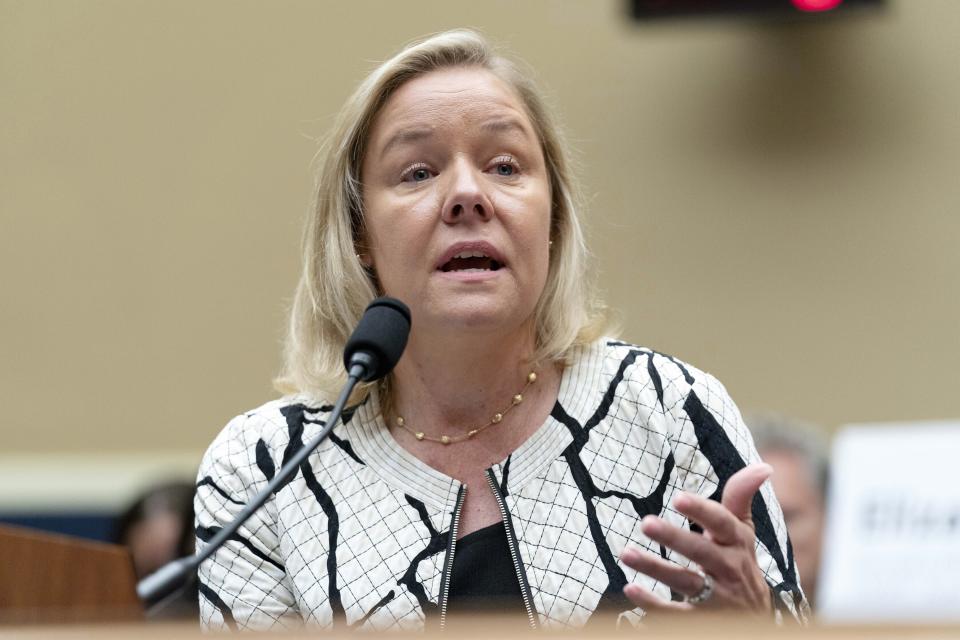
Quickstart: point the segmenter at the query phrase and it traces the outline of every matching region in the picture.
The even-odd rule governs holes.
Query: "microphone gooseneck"
[[[136,590],[141,601],[149,607],[162,608],[168,597],[180,589],[195,576],[196,569],[233,535],[247,519],[261,507],[278,488],[294,475],[307,458],[326,438],[339,421],[342,412],[355,386],[360,380],[371,381],[386,376],[397,363],[407,343],[411,321],[409,309],[400,301],[392,298],[380,297],[371,302],[347,343],[344,352],[344,361],[348,374],[348,379],[320,432],[294,455],[274,476],[267,486],[248,503],[231,523],[218,531],[197,555],[174,560],[138,582]]]

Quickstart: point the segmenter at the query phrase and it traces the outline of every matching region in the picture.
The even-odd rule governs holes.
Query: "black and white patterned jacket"
[[[669,598],[669,588],[618,563],[619,552],[630,542],[685,565],[688,561],[644,537],[639,528],[641,517],[654,513],[683,526],[691,525],[669,505],[676,491],[685,490],[718,499],[727,478],[758,456],[737,409],[718,380],[668,356],[607,339],[577,351],[563,375],[558,399],[549,419],[513,454],[487,471],[490,487],[500,499],[514,562],[532,625],[547,627],[581,627],[596,619],[615,617],[635,623],[644,615],[621,594],[624,585],[634,580]],[[376,394],[350,413],[293,478],[200,570],[201,615],[204,627],[281,628],[311,624],[328,628],[415,629],[445,624],[445,602],[465,486],[422,463],[396,443],[381,420]],[[198,545],[202,546],[262,488],[286,460],[319,430],[330,408],[300,395],[270,402],[231,421],[206,452],[200,471],[196,503]],[[800,590],[781,512],[768,481],[752,503],[757,535],[757,559],[782,614],[804,619],[807,607]]]

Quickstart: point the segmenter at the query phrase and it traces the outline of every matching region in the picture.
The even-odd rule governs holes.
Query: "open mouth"
[[[470,272],[497,271],[504,265],[480,251],[465,251],[456,255],[440,266],[440,270],[444,272]]]

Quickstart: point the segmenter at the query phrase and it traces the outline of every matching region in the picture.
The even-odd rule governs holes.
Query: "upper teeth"
[[[483,258],[488,257],[485,253],[477,251],[466,251],[458,254],[453,257],[459,259],[468,258]]]

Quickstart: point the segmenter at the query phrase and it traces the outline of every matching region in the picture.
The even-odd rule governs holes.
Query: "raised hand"
[[[642,532],[653,540],[691,560],[693,564],[690,568],[681,567],[654,554],[631,547],[626,548],[620,557],[624,564],[665,584],[675,591],[685,595],[687,600],[680,602],[668,601],[638,584],[627,584],[623,592],[633,603],[648,612],[661,611],[690,611],[696,609],[732,609],[766,613],[772,607],[768,586],[757,564],[755,552],[755,533],[751,507],[753,496],[773,472],[769,465],[760,463],[747,466],[730,477],[726,484],[720,503],[698,495],[682,492],[673,499],[673,506],[680,513],[703,528],[703,535],[675,526],[656,516],[645,516],[641,525]]]

